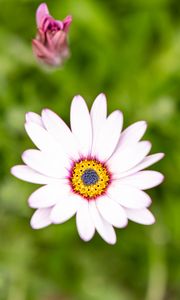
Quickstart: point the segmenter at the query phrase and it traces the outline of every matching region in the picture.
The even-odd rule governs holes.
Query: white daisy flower
[[[77,230],[81,238],[85,241],[91,240],[96,230],[105,241],[110,244],[115,244],[116,238],[114,227],[122,228],[127,225],[128,219],[141,224],[149,225],[155,222],[154,217],[147,207],[151,204],[151,198],[143,191],[158,185],[163,181],[163,175],[157,171],[143,170],[163,158],[164,154],[160,153],[149,155],[151,147],[150,141],[140,141],[147,127],[144,121],[137,122],[122,131],[123,121],[123,114],[118,110],[113,112],[107,118],[107,107],[105,95],[101,93],[93,103],[90,113],[84,100],[81,96],[75,96],[72,102],[70,116],[71,130],[62,119],[49,109],[43,109],[41,116],[31,112],[27,113],[25,128],[29,136],[38,149],[26,150],[21,157],[25,165],[14,166],[11,171],[14,176],[26,181],[44,185],[31,194],[28,201],[29,206],[36,209],[31,220],[31,226],[36,230],[52,224],[59,224],[64,222],[76,215]]]

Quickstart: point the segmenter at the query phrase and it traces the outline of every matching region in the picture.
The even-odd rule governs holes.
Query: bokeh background
[[[46,1],[54,18],[61,19],[72,13],[73,21],[69,38],[71,50],[71,57],[62,68],[52,72],[43,71],[35,62],[31,49],[31,40],[36,34],[35,11],[40,1],[20,1],[0,0],[0,173],[0,300],[180,300],[180,191],[179,187],[180,169],[180,115],[178,110],[180,101],[180,0],[63,0]],[[69,124],[69,106],[74,95],[80,94],[87,100],[89,107],[99,92],[107,93],[109,112],[119,108],[124,112],[126,126],[138,120],[146,120],[149,125],[145,138],[151,140],[153,144],[152,152],[165,152],[167,157],[153,168],[165,173],[165,182],[159,187],[149,193],[153,198],[152,210],[157,220],[155,225],[147,227],[130,222],[127,228],[117,231],[118,241],[115,246],[107,245],[98,235],[89,243],[85,243],[78,237],[74,219],[62,225],[56,225],[37,231],[31,229],[29,223],[33,210],[28,207],[27,198],[38,186],[23,182],[10,175],[10,167],[21,162],[20,154],[26,149],[33,147],[24,130],[24,116],[27,111],[40,112],[42,108],[47,107],[57,111]]]

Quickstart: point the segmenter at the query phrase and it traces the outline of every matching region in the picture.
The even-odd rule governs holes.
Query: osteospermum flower
[[[149,155],[151,147],[150,141],[140,141],[147,127],[144,121],[137,122],[122,131],[123,121],[123,115],[118,109],[107,117],[106,97],[101,93],[95,100],[89,113],[86,103],[81,96],[75,96],[72,102],[70,116],[71,130],[62,119],[49,109],[43,109],[41,116],[31,112],[27,113],[25,128],[29,136],[38,149],[27,150],[23,153],[22,158],[25,164],[13,167],[12,174],[21,179],[34,183],[44,185],[31,194],[28,200],[30,207],[37,209],[31,219],[31,225],[35,230],[49,225],[63,223],[76,214],[76,223],[79,235],[83,240],[88,241],[93,237],[96,230],[107,243],[113,244],[117,241],[114,227],[121,228],[126,226],[129,219],[135,222],[147,225],[154,223],[154,217],[148,209],[152,199],[143,191],[162,183],[163,175],[157,171],[143,170],[161,159],[164,155],[160,153]]]
[[[70,25],[72,21],[72,17],[68,16],[62,21],[54,19],[49,13],[48,7],[45,3],[41,3],[36,12],[36,17],[37,31],[36,38],[32,40],[32,45],[34,54],[38,61],[48,66],[55,67],[62,65],[65,59],[69,58],[69,51],[67,39],[67,35]]]

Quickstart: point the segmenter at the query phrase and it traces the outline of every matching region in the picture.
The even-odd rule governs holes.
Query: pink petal
[[[37,56],[37,59],[47,60],[52,61],[52,65],[55,59],[54,56],[55,58],[54,52],[49,50],[48,48],[44,46],[41,42],[35,39],[33,39],[32,41],[33,51],[36,58]]]
[[[36,14],[36,19],[37,27],[40,28],[42,27],[45,17],[49,16],[49,11],[47,5],[44,3],[42,3],[42,5],[41,3],[37,9]]]
[[[51,37],[51,42],[53,46],[53,50],[54,48],[55,50],[60,52],[67,44],[66,41],[66,34],[62,31],[57,31],[53,37]]]
[[[36,39],[32,40],[34,41],[34,40],[38,41],[43,44],[45,44],[46,39],[46,35],[44,31],[41,29],[39,29],[37,30]]]
[[[69,29],[70,25],[72,21],[72,15],[71,17],[70,15],[66,17],[63,21],[63,31],[67,33]]]

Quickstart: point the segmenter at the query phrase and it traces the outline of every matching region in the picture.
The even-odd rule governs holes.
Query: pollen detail
[[[70,180],[72,187],[74,191],[82,196],[87,199],[93,199],[100,195],[104,193],[110,181],[110,175],[105,165],[95,160],[90,160],[86,159],[78,162],[75,162],[72,168]]]

